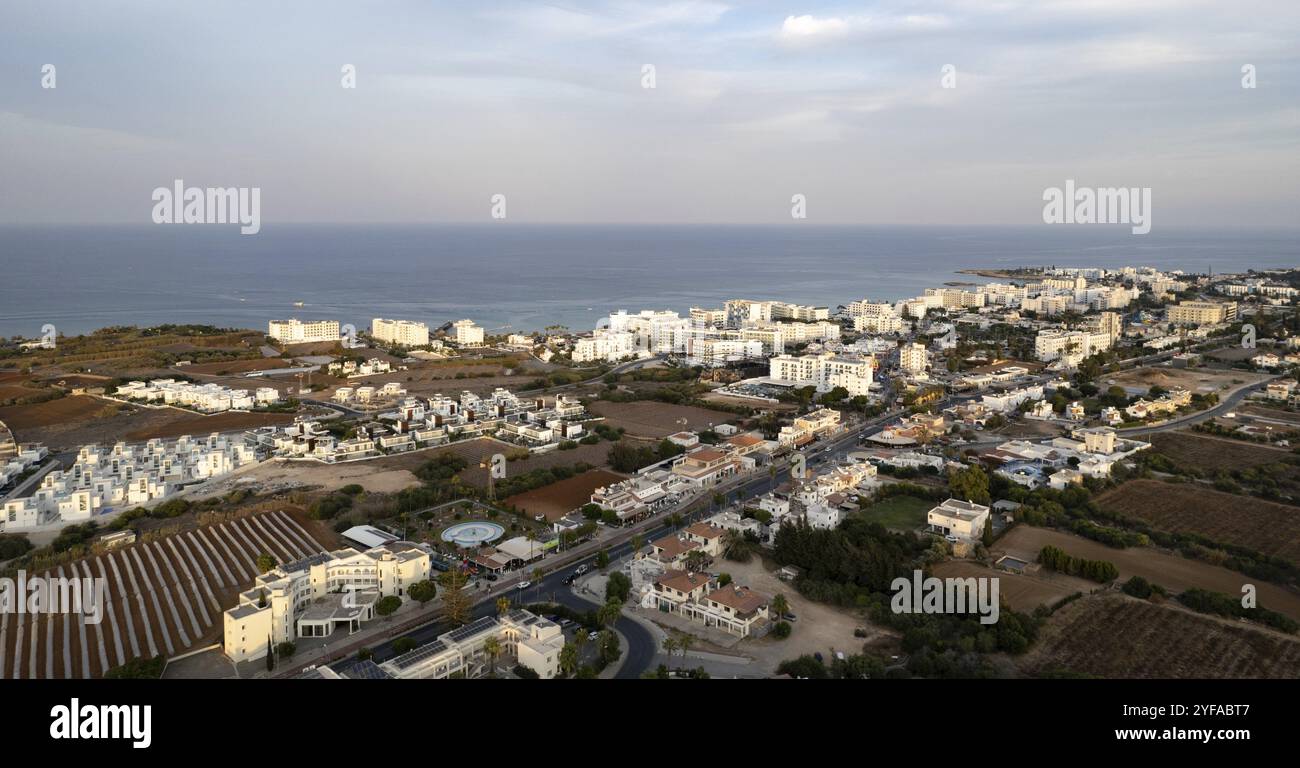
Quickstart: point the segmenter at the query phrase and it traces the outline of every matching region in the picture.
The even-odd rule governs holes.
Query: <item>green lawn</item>
[[[864,519],[874,522],[878,522],[891,530],[909,531],[925,525],[927,512],[935,506],[935,502],[912,496],[901,495],[892,497],[864,508],[861,512]]]

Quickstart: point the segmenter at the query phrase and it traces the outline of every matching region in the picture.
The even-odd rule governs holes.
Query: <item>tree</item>
[[[678,641],[675,635],[670,635],[664,639],[662,644],[664,652],[671,658],[679,647]]]
[[[502,651],[501,642],[494,636],[490,636],[484,641],[483,650],[488,659],[489,663],[490,674],[495,676],[495,666],[496,660]]]
[[[597,610],[596,618],[599,625],[603,627],[610,626],[616,623],[621,614],[623,603],[617,599],[610,598],[602,607]]]
[[[270,635],[268,636],[266,659],[266,670],[269,672],[273,671],[275,667],[274,650]]]
[[[632,540],[631,538],[632,553],[635,554],[644,546],[644,538],[642,534],[638,533],[633,535]]]
[[[631,581],[629,577],[621,572],[616,571],[609,576],[606,586],[606,600],[615,599],[621,602],[625,602],[629,598],[631,587]]]
[[[987,474],[981,466],[973,465],[952,472],[949,477],[949,491],[956,497],[973,503],[986,504],[990,503],[990,482]]]
[[[596,564],[599,569],[603,570],[608,567],[610,560],[609,555],[605,548],[599,550],[596,559]]]
[[[466,624],[470,616],[471,600],[464,590],[467,580],[466,576],[456,567],[440,575],[439,580],[443,589],[443,604],[447,617],[456,625]]]
[[[285,641],[276,645],[276,654],[284,658],[290,658],[296,653],[296,646],[293,642]]]
[[[503,596],[496,599],[496,605],[498,615],[502,616],[511,610],[511,600],[507,597]]]
[[[572,643],[565,643],[559,655],[559,667],[561,672],[566,676],[572,674],[577,668],[579,656],[578,653],[578,646]]]
[[[399,638],[395,639],[392,644],[392,648],[395,655],[401,655],[415,649],[419,645],[414,638],[407,636]]]
[[[396,611],[401,605],[401,598],[395,595],[390,595],[382,598],[376,603],[375,610],[377,615],[385,617],[390,615]]]
[[[257,557],[256,562],[259,572],[265,574],[277,566],[277,560],[271,555],[264,552]]]
[[[408,590],[408,596],[424,605],[434,599],[437,594],[437,588],[435,583],[430,580],[425,580],[412,585]]]
[[[990,515],[986,518],[981,540],[983,545],[987,548],[992,546],[994,537],[993,533],[992,516]]]
[[[773,598],[769,606],[772,612],[778,617],[782,617],[789,613],[790,607],[787,599],[782,593],[778,593]]]

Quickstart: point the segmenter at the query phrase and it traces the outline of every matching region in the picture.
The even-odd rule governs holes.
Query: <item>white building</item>
[[[0,516],[0,529],[10,532],[90,520],[98,515],[162,501],[178,492],[186,485],[222,476],[257,460],[254,450],[238,440],[215,433],[202,440],[184,436],[172,441],[158,439],[132,444],[120,442],[105,450],[95,445],[83,446],[69,470],[54,470],[46,474],[32,496],[7,501]]]
[[[303,322],[295,318],[285,320],[274,320],[269,322],[268,336],[285,344],[330,341],[340,341],[340,326],[337,320],[319,320]]]
[[[608,331],[630,333],[635,337],[637,349],[652,354],[684,354],[691,321],[687,318],[682,318],[676,312],[644,310],[634,315],[622,310],[609,315]]]
[[[460,346],[465,347],[482,346],[485,338],[484,329],[476,325],[473,320],[463,319],[452,323],[455,342]]]
[[[818,392],[828,392],[836,387],[842,387],[848,391],[850,397],[867,395],[874,376],[875,360],[869,356],[846,356],[828,352],[820,354],[796,356],[783,354],[771,358],[769,362],[769,377],[784,385],[799,387],[813,385]]]
[[[909,343],[899,347],[899,365],[901,369],[909,373],[920,373],[925,371],[928,366],[928,355],[925,345],[918,343]]]
[[[1075,331],[1062,329],[1046,329],[1038,331],[1035,341],[1035,353],[1038,359],[1047,362],[1060,360],[1069,365],[1075,365],[1092,354],[1109,349],[1114,339],[1106,332]]]
[[[413,545],[393,543],[361,552],[351,548],[322,553],[275,568],[257,577],[253,587],[239,594],[239,605],[224,612],[224,647],[226,655],[235,663],[265,657],[269,646],[306,637],[326,637],[341,629],[351,635],[374,616],[374,607],[380,598],[391,595],[402,596],[413,585],[429,579],[432,564],[429,554]]]
[[[415,321],[374,318],[372,322],[371,335],[378,341],[399,346],[412,347],[421,347],[429,345],[429,329],[425,323]]]
[[[637,351],[636,335],[627,331],[614,331],[599,327],[593,333],[591,337],[578,339],[572,353],[572,361],[577,362],[600,361],[617,362],[627,357],[635,355]]]

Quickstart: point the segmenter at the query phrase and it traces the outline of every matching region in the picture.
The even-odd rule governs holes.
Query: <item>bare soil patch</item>
[[[602,469],[595,469],[549,485],[509,497],[505,500],[507,504],[511,504],[530,516],[544,516],[548,522],[553,522],[573,510],[588,502],[592,493],[596,488],[606,486],[624,479],[626,476]]]
[[[685,406],[653,401],[641,401],[621,403],[598,401],[591,404],[589,409],[592,413],[603,417],[610,426],[624,428],[628,435],[636,437],[659,438],[681,431],[696,431],[723,424],[738,421],[739,417],[730,413],[692,406]]]

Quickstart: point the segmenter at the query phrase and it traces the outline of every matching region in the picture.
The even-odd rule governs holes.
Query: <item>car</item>
[[[794,613],[788,612],[782,615],[781,618],[786,621],[791,622],[797,622],[797,617]]]
[[[576,574],[570,574],[562,579],[562,583],[568,585],[573,583],[576,577]]]
[[[598,631],[592,631],[588,633],[588,640],[593,641],[598,639],[600,634]]]
[[[498,580],[499,577],[495,574],[490,572],[486,572],[481,576],[486,580],[494,582]]]
[[[585,574],[589,569],[589,565],[583,564],[577,567],[574,574],[580,575]]]
[[[516,590],[524,590],[528,589],[531,585],[530,581],[525,580],[520,582],[516,586]]]

